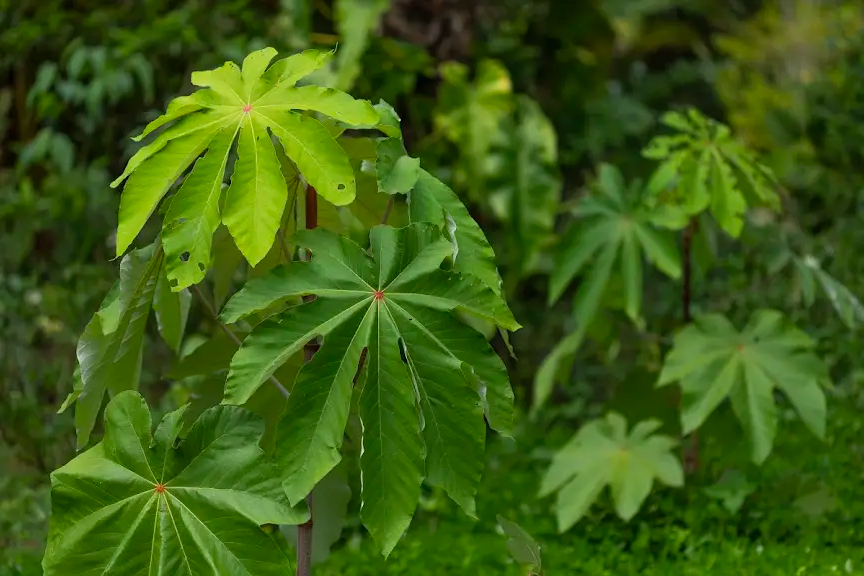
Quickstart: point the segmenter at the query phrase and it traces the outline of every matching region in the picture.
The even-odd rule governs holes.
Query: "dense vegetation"
[[[72,537],[89,480],[116,463],[135,470],[123,448],[140,441],[163,455],[137,463],[165,466],[155,491],[171,491],[169,473],[184,477],[202,515],[224,504],[201,496],[227,478],[250,497],[268,500],[221,520],[226,531],[244,530],[261,574],[290,571],[284,550],[303,539],[304,497],[313,490],[312,560],[315,574],[572,574],[852,574],[864,568],[861,325],[863,284],[864,8],[850,0],[607,0],[457,1],[383,0],[82,3],[0,0],[0,223],[0,575],[63,574],[97,547],[112,564],[111,547]],[[225,426],[220,479],[206,465],[207,435]],[[335,383],[325,404],[319,383]],[[164,422],[151,438],[147,421]]]

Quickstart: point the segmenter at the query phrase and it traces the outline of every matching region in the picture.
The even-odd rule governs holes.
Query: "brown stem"
[[[380,222],[382,225],[386,224],[393,207],[394,203],[394,195],[390,195],[387,202],[383,213]]]
[[[690,220],[688,225],[684,230],[682,237],[682,315],[685,324],[689,324],[692,320],[691,308],[692,296],[692,241],[698,225],[695,217]],[[691,432],[683,451],[683,457],[685,472],[691,474],[697,471],[699,467],[699,441],[698,430]],[[681,399],[679,396],[679,405]]]
[[[211,303],[205,297],[197,285],[192,285],[192,291],[213,319],[217,323],[224,333],[239,346],[243,345],[241,339],[235,334],[231,328],[220,320],[216,311]],[[275,385],[280,392],[285,398],[289,397],[290,393],[275,376],[271,375],[268,380]]]
[[[297,576],[311,576],[311,567],[313,528],[313,496],[311,492],[306,499],[310,515],[309,520],[298,527],[297,562]],[[308,186],[306,191],[305,204],[305,220],[307,229],[313,229],[317,227],[318,214],[317,207],[317,193],[313,186]],[[320,347],[316,340],[312,340],[304,346],[304,363],[308,363]],[[315,299],[314,295],[304,297],[304,301],[308,302]]]

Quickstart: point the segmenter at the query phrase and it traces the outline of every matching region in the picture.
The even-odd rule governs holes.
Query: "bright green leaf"
[[[230,62],[213,70],[192,73],[192,82],[201,90],[170,105],[167,113],[149,125],[142,136],[165,124],[172,123],[132,157],[125,170],[112,187],[129,177],[122,195],[118,229],[117,254],[124,253],[170,187],[196,158],[207,152],[178,195],[177,207],[170,211],[166,227],[179,226],[169,237],[169,268],[179,290],[199,280],[209,264],[209,242],[203,238],[214,230],[226,155],[234,139],[239,139],[239,155],[226,205],[225,221],[250,263],[256,264],[274,241],[274,226],[285,205],[285,188],[268,131],[274,135],[308,181],[322,197],[339,206],[353,201],[356,184],[347,157],[321,122],[296,111],[315,111],[350,125],[375,126],[380,118],[370,102],[355,100],[343,92],[312,86],[295,87],[295,82],[326,63],[330,54],[308,50],[268,66],[276,51],[268,47],[248,55],[241,68]],[[175,260],[188,251],[188,272]]]

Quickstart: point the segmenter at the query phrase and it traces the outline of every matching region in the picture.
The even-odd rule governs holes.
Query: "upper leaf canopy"
[[[555,456],[542,481],[540,492],[541,497],[557,491],[557,514],[559,531],[564,532],[577,522],[587,511],[606,485],[610,487],[617,514],[626,521],[634,516],[650,492],[655,478],[668,486],[683,486],[684,476],[680,462],[672,450],[678,443],[672,438],[654,433],[662,424],[657,420],[646,420],[638,423],[628,435],[626,419],[618,413],[610,412],[605,418],[589,422]]]
[[[699,427],[724,399],[730,398],[733,409],[749,437],[753,462],[762,463],[772,449],[778,418],[774,398],[774,388],[782,390],[807,426],[820,438],[825,437],[826,399],[819,383],[828,379],[827,367],[813,352],[815,342],[776,311],[763,310],[755,313],[740,333],[723,315],[713,314],[698,318],[675,337],[674,346],[667,356],[657,386],[679,382],[683,391],[681,421],[685,435]]]
[[[663,116],[662,122],[680,133],[670,136],[659,136],[652,139],[643,151],[644,157],[662,161],[648,184],[648,190],[659,203],[682,207],[689,215],[695,215],[709,208],[719,225],[732,237],[739,237],[743,226],[743,216],[749,206],[764,205],[774,208],[779,208],[779,198],[774,188],[776,180],[770,169],[758,162],[750,151],[732,135],[728,127],[708,118],[691,108],[685,113],[669,112]]]
[[[225,406],[212,408],[203,413],[184,437],[180,436],[184,408],[167,414],[153,435],[150,412],[143,398],[135,392],[122,392],[111,401],[105,411],[106,430],[102,442],[52,473],[52,514],[48,544],[43,563],[45,575],[170,574],[194,576],[236,574],[281,575],[291,572],[290,553],[275,524],[299,524],[308,519],[308,511],[290,507],[272,464],[258,445],[265,426],[257,416],[240,408]]]
[[[450,311],[458,309],[483,317],[511,331],[520,327],[504,301],[475,277],[441,269],[442,262],[452,255],[452,245],[430,224],[413,224],[400,230],[381,225],[370,231],[371,255],[352,241],[321,229],[297,233],[293,241],[311,251],[311,260],[274,269],[269,275],[251,281],[227,303],[221,318],[230,323],[282,300],[313,294],[316,300],[294,307],[255,328],[231,362],[224,403],[243,403],[280,364],[318,335],[325,336],[320,349],[298,375],[279,428],[277,453],[289,499],[298,503],[338,462],[355,379],[365,348],[365,377],[358,407],[363,429],[361,517],[386,555],[408,526],[419,497],[419,487],[424,474],[430,483],[443,487],[470,515],[474,513],[473,499],[483,466],[484,414],[493,428],[507,433],[510,426],[513,397],[504,365],[482,335],[459,321]]]
[[[195,161],[194,167],[172,200],[162,227],[169,275],[177,290],[200,281],[209,265],[212,236],[221,220],[225,223],[241,252],[252,265],[258,264],[272,245],[287,199],[287,185],[281,173],[272,135],[281,145],[286,155],[296,164],[306,181],[331,203],[342,206],[354,200],[356,185],[349,159],[326,126],[301,111],[315,111],[352,126],[375,126],[380,119],[377,111],[368,101],[356,100],[342,91],[314,86],[295,86],[296,82],[322,66],[333,54],[310,49],[268,65],[277,52],[270,47],[248,54],[241,67],[229,62],[217,69],[192,73],[192,83],[202,89],[171,101],[165,114],[147,125],[139,140],[165,124],[173,123],[130,159],[124,172],[111,186],[117,186],[128,177],[121,200],[117,240],[118,256],[128,248],[171,185]],[[220,215],[222,184],[230,153],[236,140],[238,156]]]

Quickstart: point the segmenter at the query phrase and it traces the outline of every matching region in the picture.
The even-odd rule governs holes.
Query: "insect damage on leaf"
[[[292,308],[255,328],[232,360],[224,403],[242,404],[278,366],[316,336],[324,336],[321,348],[299,373],[278,429],[277,455],[290,501],[299,502],[341,459],[340,449],[349,411],[355,375],[364,349],[366,375],[358,406],[363,429],[361,518],[387,555],[409,524],[418,500],[421,479],[442,487],[469,514],[474,516],[474,496],[483,466],[485,428],[483,414],[495,430],[510,431],[513,397],[504,365],[481,333],[461,323],[452,313],[458,310],[477,315],[512,331],[519,327],[503,299],[475,277],[441,269],[442,262],[453,254],[451,244],[435,226],[417,223],[401,229],[377,225],[370,234],[371,254],[350,240],[321,229],[297,233],[292,241],[311,252],[312,260],[284,266],[250,282],[228,302],[221,318],[230,323],[286,298],[314,294],[315,300]]]
[[[333,53],[308,50],[269,64],[277,52],[270,47],[248,54],[240,68],[230,61],[218,69],[192,73],[192,83],[200,88],[197,92],[171,101],[165,114],[149,124],[137,139],[143,138],[162,126],[171,124],[130,159],[124,173],[111,184],[115,187],[128,178],[121,199],[116,253],[124,253],[168,190],[189,166],[195,164],[169,205],[162,228],[169,277],[176,291],[200,281],[209,267],[212,236],[221,221],[226,225],[241,252],[253,266],[263,259],[273,242],[288,196],[287,185],[281,173],[275,145],[279,145],[317,192],[336,206],[350,203],[355,197],[355,177],[347,156],[326,126],[303,112],[315,112],[352,126],[375,126],[380,115],[368,101],[358,100],[339,90],[311,85],[296,87],[296,82],[324,65]],[[221,214],[219,208],[229,155],[236,141],[237,155]]]

